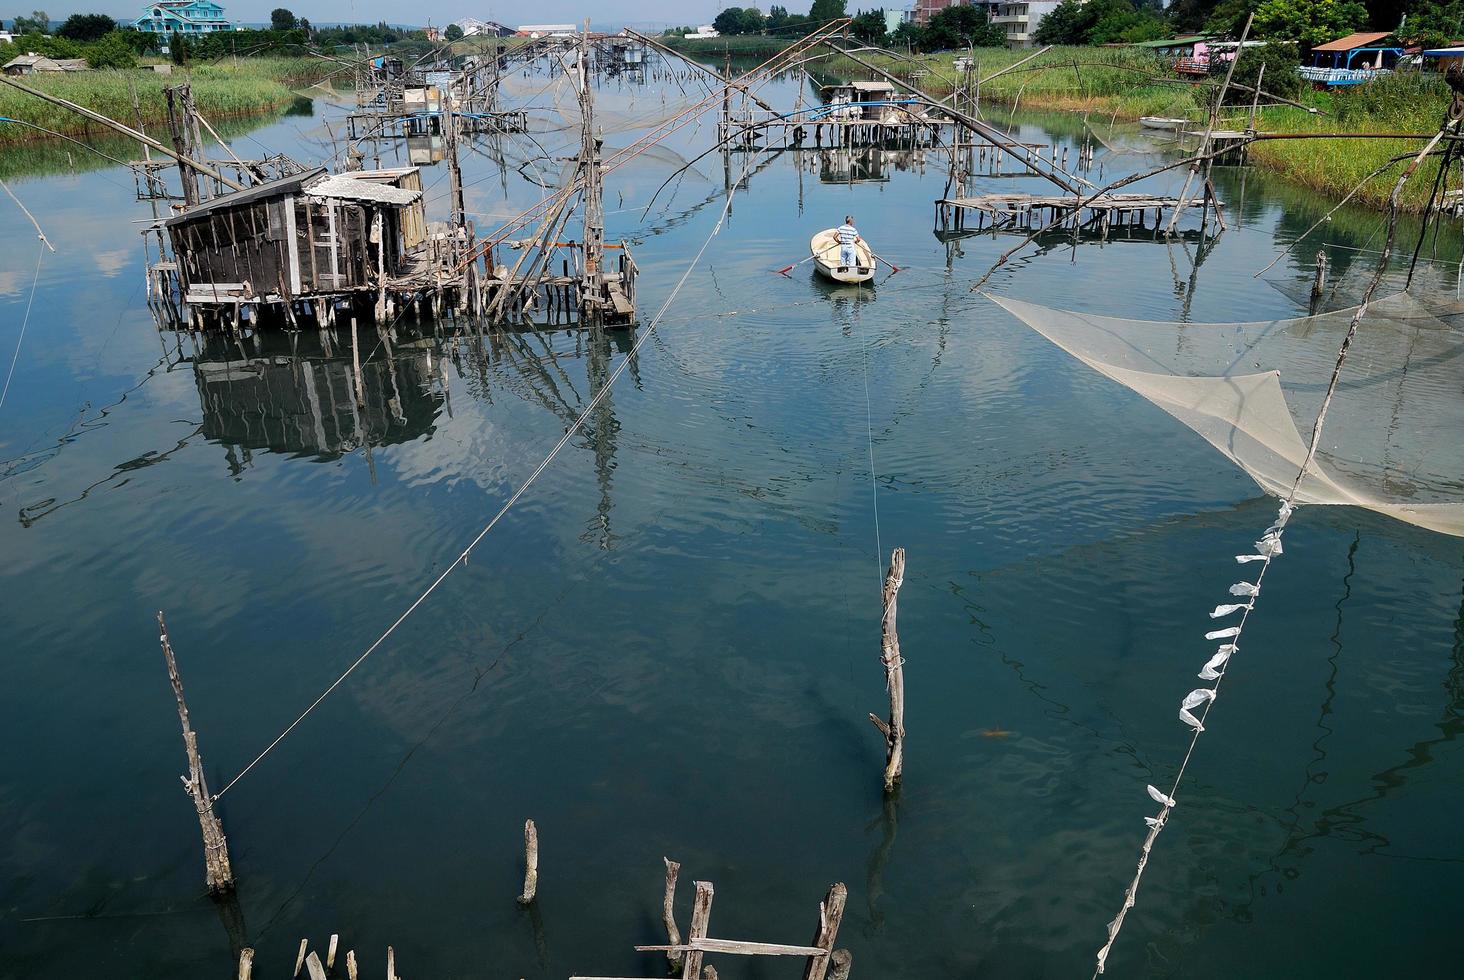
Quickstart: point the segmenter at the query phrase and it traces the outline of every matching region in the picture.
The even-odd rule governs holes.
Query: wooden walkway
[[[975,213],[977,228],[1032,230],[1056,221],[1059,227],[1095,228],[1105,234],[1112,228],[1148,228],[1147,217],[1152,211],[1156,230],[1162,224],[1164,211],[1176,209],[1180,203],[1177,198],[1138,193],[1105,193],[1091,200],[1067,195],[1046,195],[1019,193],[1000,193],[942,198],[935,202],[938,228],[945,231],[958,231],[968,227],[968,215]],[[1210,205],[1209,197],[1202,195],[1184,202],[1184,209],[1202,211]]]

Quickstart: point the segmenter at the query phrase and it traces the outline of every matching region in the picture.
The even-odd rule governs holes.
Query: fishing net
[[[1268,321],[1206,324],[1131,320],[1058,310],[1003,297],[989,298],[1083,363],[1131,389],[1187,425],[1249,474],[1265,492],[1285,498],[1306,458],[1309,439],[1355,307],[1313,316]],[[1328,412],[1318,452],[1297,489],[1296,504],[1352,504],[1448,535],[1464,534],[1464,301],[1403,292],[1372,303],[1362,321]]]

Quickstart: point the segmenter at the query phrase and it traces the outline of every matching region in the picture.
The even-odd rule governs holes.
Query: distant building
[[[696,31],[689,32],[683,36],[690,39],[716,38],[720,36],[719,32],[712,24],[698,26]]]
[[[439,42],[442,38],[442,31],[438,28],[431,25],[428,25],[422,29],[425,37],[429,42]]]
[[[89,70],[89,63],[84,59],[53,59],[32,53],[14,58],[0,68],[6,76],[17,76],[51,72],[68,72]]]
[[[949,7],[963,5],[963,0],[916,0],[912,10],[910,19],[920,26],[925,26],[935,14]]]
[[[211,0],[159,0],[144,8],[143,16],[133,22],[133,27],[138,31],[167,35],[175,33],[182,35],[192,35],[234,30],[234,25],[225,19],[223,6]]]
[[[524,25],[517,28],[516,35],[521,37],[538,38],[546,36],[557,37],[570,37],[577,33],[577,28],[572,24],[545,24],[541,25]]]
[[[14,43],[16,36],[8,31],[0,30],[0,43]]]
[[[987,4],[989,17],[992,24],[1005,29],[1008,47],[1022,48],[1032,46],[1034,42],[1033,35],[1040,21],[1059,6],[1059,0],[1024,0],[1024,2],[1003,2]]]
[[[507,37],[512,36],[516,33],[514,29],[493,21],[484,21],[473,18],[463,18],[454,22],[462,30],[465,37],[472,36]]]

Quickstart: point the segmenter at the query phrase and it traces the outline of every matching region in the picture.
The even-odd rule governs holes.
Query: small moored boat
[[[1142,116],[1139,121],[1144,128],[1169,131],[1176,131],[1188,125],[1188,120],[1180,118]]]
[[[840,248],[837,237],[837,229],[827,229],[814,235],[810,244],[815,269],[821,274],[834,281],[844,283],[862,283],[873,279],[877,262],[867,244],[861,240],[854,245],[856,264],[851,266],[840,265]]]

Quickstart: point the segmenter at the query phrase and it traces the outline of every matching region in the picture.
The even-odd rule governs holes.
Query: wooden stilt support
[[[346,968],[348,980],[358,980],[358,967],[354,950],[348,950],[346,957]]]
[[[338,946],[339,934],[332,934],[329,941],[328,950],[325,965],[327,970],[333,970],[335,962]]]
[[[668,943],[673,947],[681,944],[681,936],[674,917],[674,899],[680,864],[663,856],[665,867],[665,889],[663,901],[663,919],[668,935]],[[682,966],[682,956],[680,952],[668,949],[667,956],[670,970],[673,974]]]
[[[891,562],[884,581],[881,652],[890,700],[890,716],[887,722],[871,712],[870,719],[885,737],[887,749],[887,757],[884,773],[884,786],[887,793],[893,791],[902,774],[903,765],[904,719],[904,697],[903,664],[896,628],[897,596],[903,581],[905,565],[905,553],[903,547],[892,550]]]
[[[390,944],[387,948],[387,959],[386,980],[399,980],[396,974],[395,969],[394,949]]]
[[[327,980],[326,972],[316,952],[311,951],[306,959],[306,967],[310,980]]]
[[[192,729],[174,654],[171,646],[163,613],[159,611],[157,615],[160,640],[176,702],[189,764],[189,775],[181,777],[185,789],[193,800],[200,823],[204,847],[207,886],[210,892],[216,894],[229,891],[235,887],[225,836],[219,820],[213,809],[213,800],[209,793],[197,745],[196,735]]]
[[[1323,293],[1325,282],[1327,266],[1327,257],[1324,250],[1317,250],[1315,272],[1311,290],[1310,297],[1312,312],[1315,313],[1316,306]]]
[[[840,949],[833,952],[830,958],[830,965],[827,980],[848,980],[852,966],[852,955],[848,949]]]
[[[245,947],[241,952],[239,958],[237,976],[237,980],[252,980],[252,973],[255,950],[249,947]]]
[[[694,943],[707,937],[714,890],[712,883],[697,881],[695,885],[695,896],[689,933],[687,938],[689,943]],[[700,977],[702,964],[703,952],[694,949],[686,951],[683,961],[682,977],[686,980]]]
[[[525,824],[524,830],[525,850],[525,867],[524,890],[517,900],[519,904],[527,906],[535,900],[538,880],[538,841],[536,825],[530,818]]]
[[[308,939],[302,938],[297,955],[292,977],[298,977],[308,951]]]
[[[359,354],[358,334],[356,317],[352,315],[351,320],[351,339],[355,396],[358,408],[364,410],[365,406],[364,395],[364,385]]]
[[[804,980],[826,980],[834,947],[844,912],[847,898],[847,888],[842,882],[832,884],[820,908],[819,924],[811,945],[827,951],[821,955],[810,956],[804,972]],[[896,552],[903,560],[903,552],[896,548]],[[887,583],[886,592],[890,589]]]

